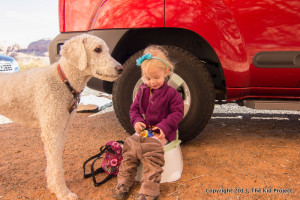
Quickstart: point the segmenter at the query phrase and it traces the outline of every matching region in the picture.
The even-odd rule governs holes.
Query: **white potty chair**
[[[165,163],[163,170],[164,170],[161,176],[161,183],[171,182],[179,180],[181,176],[183,169],[183,159],[181,150],[180,146],[181,140],[177,139],[164,146],[164,151],[165,151],[164,155]],[[143,172],[143,165],[141,162],[137,170],[136,181],[141,181]]]

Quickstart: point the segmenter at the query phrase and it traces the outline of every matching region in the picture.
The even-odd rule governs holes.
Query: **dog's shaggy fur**
[[[0,74],[0,114],[6,116],[15,122],[19,122],[28,126],[41,128],[41,135],[47,160],[47,167],[46,171],[47,181],[47,185],[51,192],[55,193],[58,199],[77,199],[77,195],[71,192],[67,187],[65,183],[62,156],[67,133],[76,112],[76,110],[70,113],[69,110],[76,100],[69,89],[62,80],[58,72],[57,66],[60,65],[72,87],[77,91],[82,91],[89,79],[93,76],[102,80],[113,81],[118,77],[122,70],[122,66],[110,56],[108,48],[103,40],[97,37],[86,34],[73,37],[64,44],[61,51],[61,57],[59,61],[50,66],[33,70],[8,74]]]

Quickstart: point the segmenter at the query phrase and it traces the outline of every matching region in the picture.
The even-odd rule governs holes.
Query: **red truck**
[[[215,103],[230,102],[235,102],[242,106],[260,109],[285,109],[300,110],[300,0],[257,0],[253,1],[235,0],[90,0],[59,0],[59,10],[60,34],[52,41],[49,47],[50,63],[58,60],[61,45],[68,39],[77,34],[88,33],[104,39],[109,46],[112,56],[124,65],[124,71],[121,77],[114,83],[93,79],[88,83],[89,87],[108,93],[112,93],[115,112],[120,122],[128,132],[133,133],[129,118],[129,107],[137,92],[138,85],[142,84],[140,69],[136,65],[135,60],[141,55],[144,48],[150,44],[156,44],[165,46],[171,59],[176,63],[175,75],[167,82],[181,93],[185,106],[185,116],[179,125],[180,137],[183,141],[187,141],[195,137],[205,127],[212,115]]]

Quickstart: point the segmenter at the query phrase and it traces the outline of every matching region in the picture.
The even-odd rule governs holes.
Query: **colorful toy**
[[[144,138],[148,137],[152,137],[154,134],[154,133],[151,128],[149,131],[148,129],[145,129],[141,131],[140,134],[141,137],[146,137]]]

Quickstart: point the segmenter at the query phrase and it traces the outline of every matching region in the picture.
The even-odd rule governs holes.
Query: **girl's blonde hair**
[[[175,67],[168,57],[168,53],[162,46],[156,45],[150,45],[143,51],[144,55],[150,53],[151,53],[153,57],[157,57],[163,60],[163,61],[156,59],[153,58],[149,60],[144,60],[141,65],[142,69],[148,68],[148,66],[152,66],[159,67],[165,69],[166,69],[166,66],[169,70],[169,72],[168,76],[172,75],[173,72]]]

